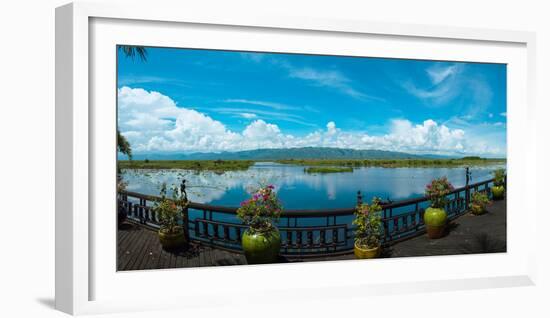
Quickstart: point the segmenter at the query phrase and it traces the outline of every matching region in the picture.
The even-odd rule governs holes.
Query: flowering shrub
[[[476,205],[484,209],[489,203],[490,201],[487,195],[487,194],[480,192],[474,192],[471,197],[471,201],[470,205],[472,206]]]
[[[283,209],[281,204],[274,190],[274,185],[268,185],[257,190],[252,196],[252,197],[242,202],[239,209],[237,211],[237,215],[245,224],[249,225],[252,232],[263,232],[270,231],[273,226],[273,222],[277,222]]]
[[[505,175],[505,170],[501,168],[499,169],[497,169],[493,172],[494,176],[494,185],[497,186],[502,186],[504,185]]]
[[[117,175],[117,193],[121,192],[122,191],[126,190],[127,184],[123,179],[122,177],[123,176]]]
[[[120,174],[117,174],[117,196],[118,200],[117,209],[117,217],[118,223],[119,225],[123,223],[126,219],[128,214],[127,206],[125,206],[122,199],[124,199],[123,195],[120,193],[125,190],[126,190],[127,183],[125,182]]]
[[[176,185],[172,189],[172,194],[171,198],[167,198],[167,187],[164,182],[161,187],[160,194],[161,198],[157,201],[155,203],[153,210],[157,214],[162,230],[168,233],[173,234],[180,232],[182,229],[180,225],[183,217],[182,213],[183,209],[187,207],[188,202],[186,197]]]
[[[380,199],[374,196],[370,205],[365,203],[356,207],[355,218],[352,223],[357,226],[355,233],[356,237],[356,241],[359,246],[367,248],[375,248],[379,246],[381,242],[382,227],[382,223]]]
[[[445,176],[441,178],[435,179],[430,183],[426,187],[425,194],[430,200],[432,204],[430,205],[434,208],[444,208],[448,201],[446,196],[455,189]]]

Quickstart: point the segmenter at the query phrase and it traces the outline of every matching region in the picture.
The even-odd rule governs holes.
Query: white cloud
[[[304,136],[296,136],[284,133],[279,126],[262,119],[256,119],[244,128],[242,132],[231,131],[221,122],[207,115],[192,109],[178,106],[172,99],[157,92],[150,92],[137,88],[124,87],[118,90],[119,120],[119,129],[129,140],[135,153],[160,151],[203,152],[236,151],[263,148],[285,148],[315,146],[362,149],[374,149],[400,151],[414,153],[460,154],[465,153],[488,154],[504,154],[503,145],[486,145],[483,133],[467,139],[465,130],[453,129],[429,119],[420,124],[415,124],[405,119],[395,119],[390,122],[388,134],[382,135],[370,135],[364,132],[351,132],[340,129],[335,121],[328,121],[325,129],[318,129]]]
[[[438,64],[435,64],[435,65],[428,69],[426,71],[432,82],[432,83],[436,85],[442,82],[446,79],[454,75],[458,72],[460,71],[460,66],[458,64],[454,64],[446,67],[442,67]]]
[[[350,80],[339,72],[334,70],[328,71],[320,71],[310,68],[302,68],[300,69],[292,69],[289,76],[301,79],[308,80],[318,83],[320,85],[327,86],[340,87],[347,84]]]
[[[418,87],[411,82],[404,82],[403,86],[409,93],[421,99],[427,100],[431,102],[436,105],[442,104],[444,103],[453,97],[452,86],[450,85],[441,85],[434,88],[424,89]]]
[[[465,141],[465,132],[460,129],[451,129],[444,125],[438,125],[434,120],[427,120],[419,125],[415,125],[408,120],[400,119],[393,119],[390,124],[390,131],[384,135],[373,136],[362,132],[348,132],[340,130],[333,121],[327,123],[325,131],[316,131],[309,134],[302,138],[297,138],[292,145],[296,147],[309,146],[317,146],[362,149],[373,149],[397,151],[416,153],[428,153],[451,154],[463,153],[467,151],[467,147]]]
[[[158,117],[149,116],[144,113],[136,113],[133,118],[126,121],[126,125],[134,129],[140,129],[144,130],[149,129],[149,130],[158,129],[165,129],[171,126],[172,122],[171,120],[158,118]]]
[[[462,72],[463,67],[459,66],[459,64],[455,64],[445,67],[440,66],[437,62],[435,65],[427,69],[426,72],[431,82],[430,86],[426,88],[419,87],[417,83],[407,81],[402,84],[403,88],[412,95],[425,101],[430,106],[439,106],[446,103],[458,95],[457,84],[458,75]]]
[[[254,105],[267,107],[270,108],[277,110],[297,110],[301,108],[278,103],[263,101],[250,100],[244,99],[227,99],[223,102],[230,103],[237,103]]]
[[[421,124],[414,125],[410,121],[401,119],[392,120],[390,133],[381,137],[375,137],[373,142],[387,145],[386,149],[390,150],[420,153],[461,153],[465,151],[465,144],[464,131],[460,129],[451,129],[444,125],[439,125],[434,121],[430,119],[426,120]]]
[[[252,140],[260,141],[266,139],[270,139],[274,137],[278,137],[281,132],[278,126],[273,124],[269,124],[262,120],[256,120],[246,127],[243,132],[243,136]]]
[[[244,52],[240,54],[243,58],[257,63],[262,62],[265,58],[267,56],[263,53],[245,52]]]
[[[476,118],[485,113],[491,102],[493,96],[493,92],[487,82],[482,75],[475,73],[468,73],[464,64],[454,64],[446,66],[436,63],[425,71],[430,81],[430,85],[421,85],[410,80],[402,82],[402,87],[410,94],[418,98],[428,107],[438,107],[447,106],[456,101],[463,104],[464,113],[464,117]]]
[[[239,113],[240,117],[242,117],[246,119],[253,119],[257,117],[257,115],[253,113],[248,113],[244,112],[246,113]]]
[[[360,100],[373,100],[385,102],[385,99],[380,97],[369,95],[356,88],[353,82],[346,76],[338,70],[331,70],[317,69],[310,67],[297,68],[284,58],[276,58],[272,56],[268,58],[266,54],[255,54],[263,56],[260,58],[249,53],[246,54],[242,55],[244,59],[258,63],[267,60],[272,65],[287,71],[290,77],[300,79],[316,85],[331,88],[351,97]]]
[[[503,112],[498,115],[505,117],[507,116],[507,113],[505,112]]]
[[[358,90],[352,86],[352,81],[339,71],[333,70],[321,70],[310,68],[297,68],[287,65],[290,77],[296,78],[308,81],[315,85],[327,87],[335,89],[353,98],[361,100],[371,99],[373,100],[384,101],[384,99],[366,94]]]
[[[217,148],[230,151],[234,144],[241,136],[229,130],[220,122],[215,120],[208,116],[189,108],[177,107],[176,103],[169,97],[153,91],[149,92],[138,88],[134,89],[127,87],[123,87],[118,90],[118,118],[119,128],[129,140],[135,152],[160,151],[206,151]]]
[[[250,108],[219,107],[217,108],[211,108],[210,110],[217,113],[222,114],[227,114],[236,115],[240,116],[243,113],[250,113],[256,115],[257,118],[272,119],[289,122],[306,126],[317,127],[316,125],[306,121],[303,117],[295,114],[291,112],[282,112],[266,110],[261,110]]]
[[[337,133],[337,131],[336,126],[334,121],[331,121],[326,124],[327,129],[327,134],[329,135],[333,135]]]
[[[156,83],[169,84],[174,86],[183,87],[190,87],[189,83],[185,81],[179,79],[173,78],[169,78],[153,76],[126,75],[122,75],[119,79],[117,85],[120,86],[132,86],[146,84]]]

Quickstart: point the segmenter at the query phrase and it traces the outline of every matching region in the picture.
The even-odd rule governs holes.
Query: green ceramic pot
[[[358,244],[357,240],[354,244],[354,255],[355,255],[357,259],[369,259],[376,258],[380,255],[381,251],[381,246],[380,246],[373,248],[367,248]]]
[[[247,230],[243,233],[242,240],[242,245],[248,264],[258,264],[273,263],[277,262],[281,243],[280,233],[276,227],[272,227],[271,231],[262,232]]]
[[[119,226],[125,222],[127,218],[127,212],[125,207],[120,203],[119,204],[117,210],[117,214],[118,226]]]
[[[503,199],[505,194],[505,190],[504,186],[500,185],[502,186],[494,186],[491,188],[493,200],[501,200]]]
[[[472,205],[470,209],[472,213],[472,214],[476,215],[480,215],[485,213],[485,208],[481,205],[476,204],[472,204]]]
[[[434,239],[439,238],[443,236],[445,232],[445,228],[447,221],[447,215],[444,209],[430,207],[425,210],[424,217],[424,222],[426,226],[427,233],[429,238]]]
[[[119,226],[124,223],[127,219],[127,213],[125,211],[119,210],[117,214],[118,226]]]
[[[172,250],[180,248],[184,246],[186,242],[185,234],[183,228],[177,226],[177,231],[174,233],[169,233],[164,229],[160,229],[158,232],[159,240],[164,250]]]

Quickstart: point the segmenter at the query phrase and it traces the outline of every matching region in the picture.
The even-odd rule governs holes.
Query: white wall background
[[[54,284],[54,52],[54,8],[67,2],[60,0],[12,0],[3,2],[0,11],[0,175],[0,219],[3,224],[0,228],[0,317],[60,317],[64,315],[53,310]],[[230,14],[237,11],[257,12],[268,11],[299,16],[329,17],[333,18],[459,26],[537,31],[537,74],[538,80],[537,101],[539,124],[538,154],[539,184],[532,187],[533,195],[547,198],[545,180],[550,180],[549,168],[542,166],[548,159],[550,144],[550,125],[546,124],[550,111],[550,99],[546,93],[550,85],[550,9],[545,6],[546,1],[463,0],[459,1],[426,0],[330,1],[281,0],[259,1],[215,1],[203,0],[202,5]],[[419,294],[317,303],[291,304],[268,309],[244,302],[235,308],[213,308],[193,311],[195,315],[208,316],[232,315],[239,316],[261,313],[262,317],[279,317],[283,315],[328,317],[366,313],[379,316],[388,315],[464,317],[468,315],[498,317],[516,316],[547,317],[550,313],[547,303],[550,298],[549,255],[550,248],[548,236],[543,233],[550,219],[545,209],[537,221],[539,228],[538,238],[532,238],[539,251],[537,287],[430,294]],[[119,317],[156,317],[160,313],[136,313],[115,315]],[[153,9],[164,1],[149,0]],[[169,316],[183,313],[165,312]]]

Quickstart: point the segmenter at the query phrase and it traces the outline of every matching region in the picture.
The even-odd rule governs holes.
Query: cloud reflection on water
[[[273,184],[278,192],[286,208],[333,208],[354,206],[357,191],[361,190],[366,201],[373,196],[379,196],[385,199],[400,200],[422,195],[426,184],[435,177],[447,176],[456,188],[465,184],[464,168],[358,168],[351,173],[309,174],[304,172],[304,166],[283,165],[274,163],[258,163],[245,171],[230,171],[218,173],[212,171],[168,170],[123,170],[123,176],[128,185],[127,190],[148,194],[157,195],[162,183],[179,184],[184,177],[187,181],[189,197],[191,201],[221,205],[236,206],[247,197],[249,193],[262,184]],[[472,169],[473,182],[485,180],[491,177],[491,172],[497,167],[481,167]]]

